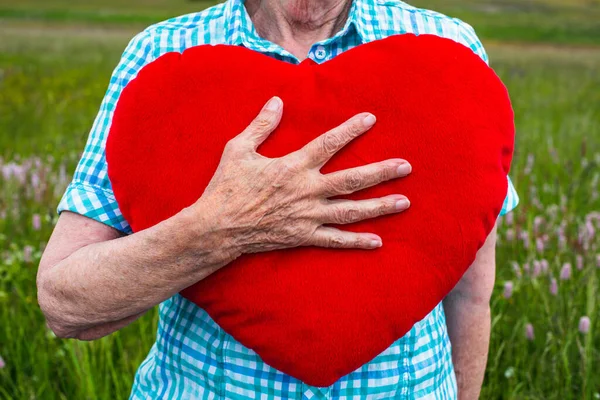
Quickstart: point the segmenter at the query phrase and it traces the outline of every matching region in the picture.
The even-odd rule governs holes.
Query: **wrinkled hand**
[[[382,246],[381,237],[371,233],[356,233],[325,226],[322,224],[344,224],[402,211],[409,207],[409,200],[404,196],[395,193],[386,197],[355,201],[339,199],[329,200],[333,196],[348,194],[410,173],[412,167],[403,159],[393,159],[323,175],[318,171],[334,154],[355,138],[364,133],[374,125],[375,117],[368,113],[358,114],[334,129],[318,137],[300,149],[280,158],[267,158],[257,153],[256,149],[278,125],[282,115],[283,102],[275,96],[265,106],[254,121],[241,133],[226,144],[218,168],[197,204],[202,203],[202,210],[208,210],[219,229],[229,240],[233,240],[240,254],[266,251],[301,246],[372,249]]]

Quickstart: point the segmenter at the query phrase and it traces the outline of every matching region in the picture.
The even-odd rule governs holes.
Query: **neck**
[[[305,59],[313,43],[332,37],[344,26],[353,0],[245,0],[245,6],[258,34],[263,38],[279,45],[301,60]]]

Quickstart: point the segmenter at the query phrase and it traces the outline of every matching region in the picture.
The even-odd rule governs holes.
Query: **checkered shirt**
[[[403,337],[363,366],[340,379],[329,387],[315,387],[308,385],[265,364],[255,352],[239,343],[217,325],[204,310],[180,296],[176,295],[159,305],[159,323],[156,341],[137,372],[130,399],[399,399],[456,399],[457,390],[444,311],[441,303]],[[150,26],[131,40],[113,74],[74,176],[58,206],[58,212],[68,210],[91,218],[130,234],[131,229],[119,210],[107,174],[105,145],[113,114],[121,91],[137,74],[142,67],[166,52],[180,52],[189,47],[205,44],[241,45],[284,61],[296,64],[300,61],[289,52],[259,36],[241,0],[229,0],[200,12],[186,15]],[[487,62],[486,52],[471,26],[457,19],[427,10],[415,8],[398,0],[354,0],[345,25],[335,36],[315,43],[307,56],[319,64],[360,44],[402,33],[433,34],[454,40],[468,47]],[[513,209],[520,201],[509,178],[509,189],[501,215]]]

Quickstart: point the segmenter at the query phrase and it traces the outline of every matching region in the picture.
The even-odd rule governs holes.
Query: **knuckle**
[[[376,208],[376,214],[379,215],[385,215],[391,212],[393,205],[390,201],[385,201],[385,200],[380,202],[380,203]]]
[[[303,168],[302,164],[299,160],[299,159],[292,157],[286,157],[281,160],[280,166],[284,172],[289,173],[294,173],[294,174],[298,172]]]
[[[238,145],[238,140],[237,142],[236,138],[232,138],[227,142],[226,143],[223,150],[229,153],[233,152],[237,149]]]
[[[336,206],[333,210],[331,214],[332,223],[344,224],[349,223],[356,222],[360,220],[362,216],[362,214],[358,207],[353,205],[351,206]]]
[[[253,122],[253,129],[261,131],[270,127],[273,121],[273,119],[271,115],[267,114],[267,112],[264,112],[256,118]]]
[[[330,155],[336,152],[338,148],[340,141],[339,137],[336,135],[332,133],[328,133],[326,134],[325,134],[321,142],[321,150],[324,154],[329,155]]]
[[[278,166],[278,172],[282,175],[287,177],[293,174],[295,170],[295,166],[291,162],[286,160],[287,161],[282,161]]]
[[[363,186],[364,178],[362,174],[358,170],[354,170],[348,172],[345,178],[345,189],[351,192],[353,192],[359,189]]]
[[[392,176],[392,171],[389,167],[385,166],[381,166],[379,172],[378,177],[380,182],[386,181],[391,179],[393,175]]]
[[[360,218],[361,214],[359,209],[355,207],[349,207],[344,211],[343,216],[343,222],[345,222],[349,223],[358,221]]]
[[[358,248],[367,247],[366,244],[366,240],[362,238],[363,237],[357,235],[354,239],[353,242],[355,248]]]
[[[298,167],[303,166],[306,158],[306,154],[304,152],[296,151],[295,152],[288,154],[285,158],[290,164]]]
[[[346,242],[345,238],[342,235],[336,234],[329,238],[329,246],[335,248],[340,248],[344,246]]]
[[[361,132],[362,134],[363,129],[362,124],[357,121],[353,121],[352,123],[348,124],[345,130],[345,133],[351,137],[358,136]]]

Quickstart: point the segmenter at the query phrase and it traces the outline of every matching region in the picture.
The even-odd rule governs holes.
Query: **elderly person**
[[[410,200],[395,192],[383,198],[360,201],[332,201],[319,194],[305,195],[301,189],[309,182],[321,192],[343,192],[348,186],[356,190],[408,175],[411,170],[409,160],[393,159],[323,176],[318,167],[355,136],[367,133],[377,117],[364,111],[295,152],[278,159],[254,157],[256,148],[276,127],[284,111],[284,103],[274,96],[245,130],[227,144],[212,181],[198,202],[150,229],[132,234],[116,203],[107,174],[104,150],[115,106],[123,89],[141,69],[164,53],[209,43],[239,45],[295,65],[308,57],[320,64],[358,45],[398,33],[435,34],[463,43],[487,62],[485,51],[471,27],[459,20],[392,0],[230,0],[204,11],[179,17],[151,26],[133,38],[115,70],[74,177],[57,209],[61,215],[41,261],[38,275],[39,303],[51,328],[59,337],[93,340],[119,330],[159,304],[160,317],[156,343],[136,374],[131,399],[167,399],[330,398],[477,399],[483,379],[490,335],[490,297],[494,283],[496,229],[492,232],[470,268],[450,294],[425,318],[373,360],[326,388],[312,387],[265,364],[252,350],[248,349],[224,332],[204,311],[177,293],[221,268],[244,253],[299,246],[360,248],[363,252],[383,245],[376,232],[352,233],[323,225],[357,211],[363,219],[406,210]],[[274,187],[269,182],[282,165],[293,166],[288,184]],[[510,211],[519,202],[509,179],[509,192],[502,213]],[[259,189],[268,191],[268,197],[245,195]],[[298,210],[315,210],[311,217],[299,218]]]

